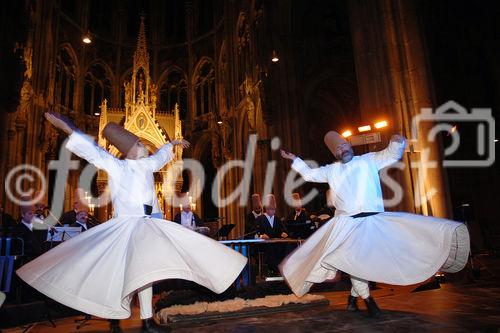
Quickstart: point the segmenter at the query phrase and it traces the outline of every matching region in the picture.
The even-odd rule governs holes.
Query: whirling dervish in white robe
[[[379,174],[380,170],[393,164],[401,158],[405,147],[405,139],[399,135],[385,150],[353,157],[351,146],[338,133],[331,131],[325,137],[326,145],[340,161],[317,168],[311,168],[301,159],[293,154],[282,151],[282,156],[293,161],[292,166],[305,180],[311,182],[328,183],[332,193],[332,202],[336,209],[335,216],[312,235],[280,264],[280,270],[294,293],[300,296],[306,294],[314,283],[318,283],[334,278],[338,270],[350,274],[353,287],[349,301],[356,302],[351,298],[361,296],[364,300],[370,296],[367,281],[379,282],[397,285],[407,285],[419,283],[433,276],[437,271],[456,272],[464,267],[468,258],[470,247],[468,230],[464,224],[445,219],[400,212],[385,212]]]
[[[109,185],[114,212],[112,219],[68,240],[20,268],[17,273],[23,280],[45,295],[63,304],[88,314],[111,319],[126,319],[131,315],[130,305],[132,297],[137,291],[141,302],[141,293],[148,292],[147,298],[151,304],[151,284],[156,281],[175,278],[193,281],[217,293],[225,291],[236,279],[246,264],[247,258],[214,240],[175,223],[163,219],[151,217],[160,212],[154,185],[153,173],[158,171],[173,158],[173,146],[168,142],[154,154],[146,158],[120,160],[96,144],[93,139],[77,131],[73,131],[69,137],[66,148],[95,166],[106,171],[109,177]],[[141,303],[141,319],[151,317],[151,305]],[[153,206],[153,215],[145,216],[144,205]]]

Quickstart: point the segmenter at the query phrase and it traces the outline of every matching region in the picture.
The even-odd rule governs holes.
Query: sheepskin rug
[[[251,299],[236,298],[222,301],[210,302],[196,302],[192,304],[184,305],[174,305],[161,309],[157,314],[159,320],[163,323],[168,323],[173,317],[178,315],[189,316],[213,313],[228,313],[242,311],[251,311],[252,309],[263,308],[275,308],[290,304],[305,304],[313,302],[325,300],[325,296],[309,294],[299,298],[292,294],[286,295],[269,295],[261,298]]]

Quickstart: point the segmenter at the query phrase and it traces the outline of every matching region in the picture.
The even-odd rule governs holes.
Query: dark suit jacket
[[[203,226],[203,224],[201,220],[197,214],[193,212],[193,219],[195,223],[195,226],[198,227]],[[181,212],[180,212],[175,215],[174,220],[175,223],[181,224]]]
[[[273,227],[271,227],[269,220],[268,220],[266,215],[263,214],[256,218],[257,229],[260,235],[265,234],[266,234],[271,238],[281,238],[281,234],[282,232],[286,232],[286,228],[285,227],[278,216],[274,215],[274,220]]]
[[[332,218],[335,214],[335,208],[327,207],[329,206],[325,206],[320,209],[320,210],[317,214],[317,216],[324,214],[330,215]]]
[[[79,227],[81,228],[81,232],[87,231],[89,229],[95,226],[96,225],[89,223],[91,222],[87,222],[87,229],[86,229],[81,225],[75,221],[74,223],[70,224],[70,227]]]
[[[244,232],[246,236],[245,235],[245,239],[247,239],[254,238],[255,232],[257,232],[257,226],[256,219],[253,213],[254,212],[249,212],[246,217],[245,222],[245,230]]]
[[[64,212],[60,219],[60,223],[63,225],[70,225],[76,222],[76,212],[73,210],[65,212]]]
[[[306,212],[303,208],[300,214],[297,218],[298,219],[294,220],[295,216],[295,210],[292,210],[288,216],[286,222],[289,223],[306,223],[308,217]]]
[[[14,237],[18,237],[24,240],[24,264],[32,260],[42,254],[42,242],[38,238],[35,233],[32,231],[21,222],[20,222],[13,228],[12,235]]]
[[[16,223],[15,221],[10,214],[4,213],[3,212],[0,216],[0,236],[6,236],[10,234],[12,229],[15,227]]]

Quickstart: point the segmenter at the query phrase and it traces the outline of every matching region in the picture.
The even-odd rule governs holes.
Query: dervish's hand
[[[391,137],[391,141],[397,142],[399,143],[403,143],[405,142],[405,138],[401,135],[397,134],[395,134]]]
[[[183,149],[190,147],[190,143],[186,140],[182,139],[183,140],[173,140],[169,142],[174,146],[178,145],[182,146]]]
[[[280,150],[280,151],[282,158],[288,159],[293,161],[296,157],[297,156],[292,153],[288,152],[287,152],[283,150]]]
[[[57,128],[61,129],[62,130],[69,135],[74,131],[75,127],[71,122],[71,121],[64,117],[58,113],[46,112],[45,114],[45,118],[53,125]]]
[[[288,234],[284,232],[282,232],[281,235],[282,238],[287,238],[288,236]]]

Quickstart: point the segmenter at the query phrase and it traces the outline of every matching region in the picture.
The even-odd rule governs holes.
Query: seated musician
[[[245,221],[245,225],[244,238],[247,239],[254,239],[257,232],[257,228],[256,219],[262,215],[262,206],[261,199],[259,194],[253,194],[251,200],[252,207],[252,211],[247,214]]]
[[[22,197],[20,201],[23,201],[20,206],[21,217],[16,226],[12,229],[11,236],[22,239],[23,243],[24,255],[20,259],[15,261],[14,266],[16,269],[41,255],[43,252],[43,240],[47,230],[40,230],[41,227],[39,223],[35,221],[35,216],[36,208],[31,198],[32,197]],[[14,274],[11,287],[11,291],[8,296],[19,298],[17,301],[26,302],[43,298],[43,295],[20,279]]]
[[[40,225],[35,220],[35,209],[36,209],[31,197],[22,197],[20,207],[21,218],[15,227],[12,228],[10,236],[22,239],[24,255],[17,260],[14,261],[14,266],[16,269],[41,255],[43,252],[43,238],[42,236],[46,234],[45,230],[40,233]],[[9,297],[18,297],[20,301],[25,302],[35,299],[39,299],[42,295],[30,286],[22,281],[14,274],[12,281],[11,290],[14,291],[10,293]],[[15,252],[19,252],[16,248]]]
[[[300,194],[296,192],[292,194],[293,205],[293,209],[289,214],[287,218],[287,223],[306,223],[306,222],[308,218],[305,208],[303,208],[302,203],[300,196]]]
[[[95,224],[91,223],[89,220],[88,208],[87,207],[82,205],[81,209],[80,209],[76,214],[75,222],[70,225],[72,227],[80,227],[82,232],[86,231],[91,228],[95,226]]]
[[[194,230],[204,225],[198,215],[192,211],[192,204],[187,200],[187,196],[184,196],[181,200],[181,206],[180,204],[181,211],[174,216],[174,222],[182,225],[187,228]]]
[[[12,229],[16,224],[16,223],[13,217],[9,214],[5,212],[3,207],[1,203],[0,204],[0,237],[2,236],[6,236],[10,234]]]
[[[76,215],[83,205],[76,198],[74,202],[73,202],[73,209],[69,211],[63,213],[63,214],[60,219],[60,223],[63,225],[70,225],[76,222]]]
[[[276,202],[273,193],[266,196],[264,204],[265,213],[256,218],[258,234],[261,238],[266,240],[280,238],[287,238],[288,236],[286,229],[279,217],[275,215],[276,209]],[[278,267],[279,264],[286,254],[286,248],[285,244],[273,243],[275,244],[266,244],[265,249],[265,258],[269,273],[269,275],[275,275],[279,274]]]
[[[25,204],[20,205],[21,214],[21,218],[19,222],[12,230],[12,236],[17,237],[22,239],[24,243],[24,255],[23,262],[26,263],[32,260],[42,254],[42,243],[38,236],[35,234],[33,226],[34,219],[35,209],[34,205],[30,202],[28,198],[24,198]]]
[[[303,206],[299,193],[292,193],[292,202],[293,210],[289,214],[286,221],[286,225],[289,230],[290,237],[298,239],[305,239],[315,230],[315,225],[310,223],[308,214]]]

